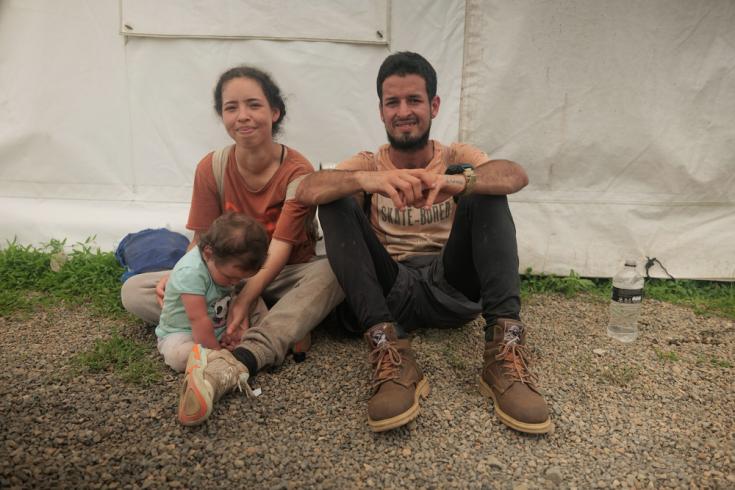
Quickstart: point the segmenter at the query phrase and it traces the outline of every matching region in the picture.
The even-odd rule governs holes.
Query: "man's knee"
[[[458,204],[459,207],[464,207],[468,206],[473,207],[482,207],[491,206],[508,207],[507,196],[503,195],[470,194],[466,196],[461,197]]]
[[[514,226],[511,212],[508,203],[507,196],[503,195],[489,195],[474,194],[462,197],[459,201],[457,209],[457,216],[461,216],[473,222],[479,221],[499,224],[506,223],[510,226]]]
[[[353,216],[356,211],[361,211],[358,206],[356,200],[352,197],[345,197],[328,203],[319,205],[318,210],[319,220],[323,228],[326,228],[344,221],[345,219],[349,219],[349,216]]]

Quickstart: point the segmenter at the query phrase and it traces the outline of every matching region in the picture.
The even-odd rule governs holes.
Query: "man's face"
[[[432,120],[438,113],[440,101],[438,95],[429,101],[425,81],[421,76],[413,74],[403,76],[393,75],[386,78],[383,83],[383,92],[380,107],[381,118],[384,123],[389,141],[394,148],[404,150],[411,150],[423,148],[427,144]]]

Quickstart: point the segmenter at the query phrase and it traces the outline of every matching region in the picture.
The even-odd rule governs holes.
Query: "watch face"
[[[453,175],[458,174],[462,174],[467,169],[473,169],[473,165],[466,163],[460,163],[462,164],[457,164],[451,165],[447,167],[446,174]]]

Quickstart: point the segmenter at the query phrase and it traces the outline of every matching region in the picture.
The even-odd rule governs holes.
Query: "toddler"
[[[178,372],[184,371],[189,354],[195,343],[212,350],[221,350],[220,340],[225,332],[228,308],[234,293],[235,286],[258,271],[265,260],[268,242],[264,228],[253,219],[238,213],[228,213],[216,219],[208,231],[201,236],[198,244],[179,260],[172,271],[166,288],[162,311],[156,331],[159,351],[168,365]]]

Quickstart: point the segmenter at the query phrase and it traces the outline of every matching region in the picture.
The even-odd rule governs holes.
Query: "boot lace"
[[[496,356],[496,360],[501,361],[503,367],[509,377],[514,381],[519,381],[524,384],[535,385],[537,378],[534,374],[530,372],[527,361],[530,354],[526,346],[520,344],[520,337],[513,336],[509,339],[507,335],[501,349]]]
[[[248,382],[249,377],[249,373],[245,372],[238,375],[235,367],[231,365],[227,365],[226,367],[215,374],[215,375],[219,376],[219,381],[218,386],[222,392],[217,394],[217,399],[218,398],[231,389],[237,388],[240,392],[245,394],[246,398],[255,398],[256,396],[253,391]]]
[[[248,382],[249,377],[249,373],[243,373],[238,376],[237,383],[237,387],[240,392],[245,394],[246,398],[251,399],[255,398],[256,396]]]
[[[370,362],[376,366],[372,378],[372,386],[375,391],[384,383],[390,380],[398,379],[400,375],[400,367],[402,362],[400,354],[392,342],[385,340],[376,345],[369,355]]]

